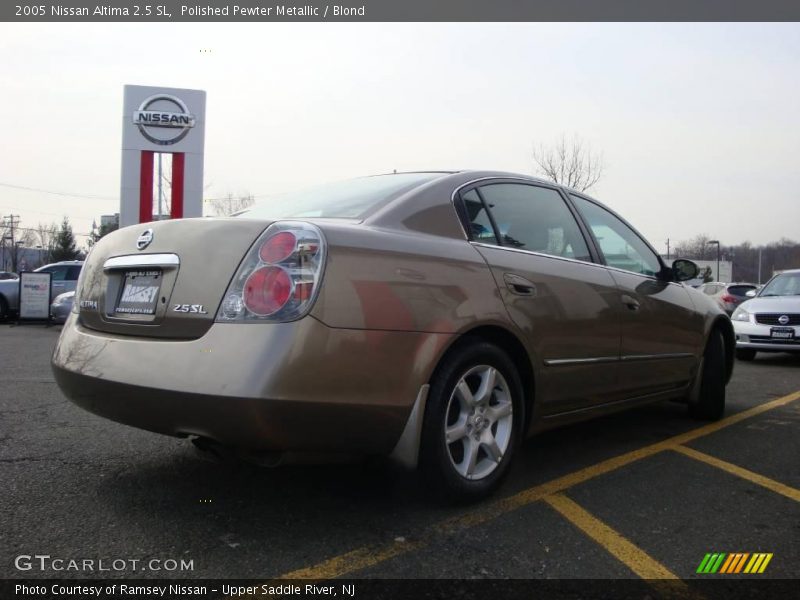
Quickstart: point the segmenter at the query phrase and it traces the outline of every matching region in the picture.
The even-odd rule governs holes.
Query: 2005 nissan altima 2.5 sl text
[[[71,313],[54,352],[53,365],[60,388],[79,406],[110,419],[163,434],[192,437],[198,444],[237,449],[270,464],[308,455],[325,460],[341,455],[387,455],[410,467],[419,467],[433,489],[452,499],[476,499],[498,487],[523,439],[539,430],[652,401],[683,399],[693,416],[712,420],[722,416],[735,347],[732,323],[715,302],[680,283],[697,275],[696,265],[682,259],[666,266],[652,247],[621,217],[588,196],[530,177],[494,172],[417,172],[364,177],[282,197],[230,218],[163,221],[124,228],[101,239],[86,260]]]

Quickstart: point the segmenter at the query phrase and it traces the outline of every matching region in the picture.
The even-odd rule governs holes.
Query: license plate
[[[161,283],[161,271],[154,270],[152,271],[129,271],[125,273],[122,290],[115,313],[130,314],[151,315],[155,314]]]
[[[794,339],[795,335],[795,332],[793,328],[785,328],[773,327],[770,331],[770,337],[780,339]]]

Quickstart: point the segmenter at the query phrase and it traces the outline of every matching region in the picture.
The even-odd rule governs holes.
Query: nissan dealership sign
[[[140,106],[133,114],[133,121],[138,127],[141,134],[152,143],[160,145],[172,145],[182,140],[196,124],[196,117],[192,115],[184,102],[178,97],[168,94],[158,94],[145,99]]]
[[[126,226],[153,220],[153,167],[156,155],[167,153],[172,155],[170,183],[170,218],[202,217],[203,172],[206,92],[199,90],[126,85],[124,91],[122,126],[123,130],[120,225]]]

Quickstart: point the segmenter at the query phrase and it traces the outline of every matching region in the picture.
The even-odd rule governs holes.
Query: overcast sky
[[[206,197],[248,193],[262,196],[320,182],[398,169],[494,169],[532,173],[531,148],[555,141],[562,133],[579,135],[604,155],[606,170],[592,194],[624,215],[663,253],[667,237],[676,242],[705,232],[725,245],[746,241],[764,243],[786,237],[800,241],[800,24],[268,24],[4,24],[0,24],[0,106],[3,118],[0,163],[0,214],[20,214],[25,227],[69,216],[77,232],[86,232],[101,214],[118,212],[123,84],[194,88],[207,90]],[[78,194],[72,197],[16,189],[7,185]]]

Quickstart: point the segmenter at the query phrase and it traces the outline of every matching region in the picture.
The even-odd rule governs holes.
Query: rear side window
[[[531,185],[499,183],[480,186],[479,191],[493,219],[501,245],[539,253],[587,261],[591,261],[589,250],[576,221],[560,194],[554,190]]]
[[[67,274],[66,279],[70,281],[74,281],[78,279],[82,267],[78,265],[79,266],[69,266]]]
[[[604,255],[606,262],[609,266],[624,270],[651,276],[655,275],[660,271],[661,266],[657,256],[639,236],[626,224],[610,212],[596,204],[578,196],[571,195],[590,228]]]
[[[497,243],[497,238],[487,212],[476,190],[473,189],[462,195],[465,210],[468,224],[470,229],[469,233],[472,240],[486,243]]]

